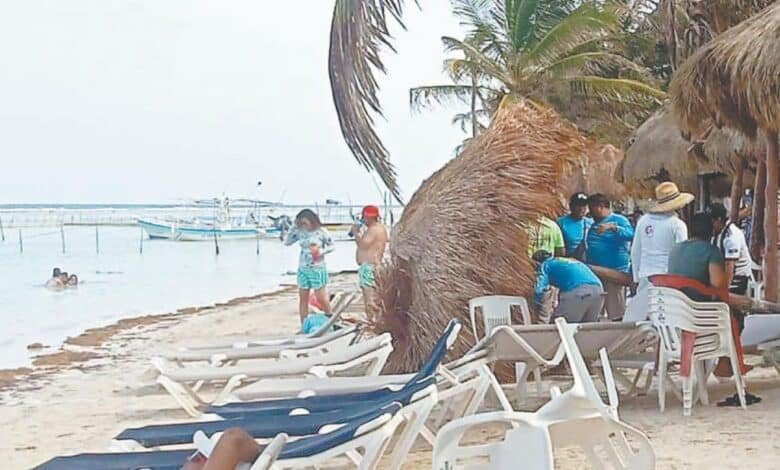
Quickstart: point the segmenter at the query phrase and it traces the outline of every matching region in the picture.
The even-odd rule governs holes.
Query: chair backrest
[[[495,295],[474,298],[469,301],[469,310],[472,329],[475,339],[477,339],[476,316],[476,312],[478,309],[482,312],[485,336],[488,336],[493,329],[498,326],[511,325],[512,321],[511,314],[511,310],[512,306],[519,306],[523,323],[527,325],[531,324],[530,311],[527,300],[523,297]]]
[[[333,328],[339,320],[341,316],[352,303],[353,303],[357,296],[355,293],[349,293],[339,292],[334,295],[334,300],[332,304],[333,311],[328,321],[319,328],[306,336],[314,338],[322,336]]]
[[[442,363],[448,350],[452,348],[456,341],[462,325],[458,319],[452,319],[444,330],[442,334],[435,344],[426,360],[422,365],[420,369],[408,383],[413,383],[434,376],[438,368]]]
[[[649,315],[654,326],[658,332],[665,352],[673,357],[679,356],[681,347],[680,330],[687,331],[698,334],[714,334],[719,337],[719,341],[700,342],[694,346],[694,354],[703,349],[713,350],[729,341],[731,322],[728,304],[720,302],[693,302],[682,293],[675,289],[658,287],[651,287],[649,291]]]

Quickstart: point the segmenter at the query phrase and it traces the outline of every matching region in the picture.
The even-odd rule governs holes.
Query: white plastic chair
[[[752,260],[751,261],[751,272],[748,284],[748,295],[754,300],[759,301],[763,299],[764,295],[765,285],[763,279],[763,263],[759,264]],[[755,273],[759,273],[759,277],[756,276]]]
[[[714,360],[724,356],[730,359],[734,379],[741,406],[745,409],[745,385],[732,333],[732,324],[728,305],[721,302],[695,302],[678,290],[660,287],[651,287],[649,291],[649,315],[661,338],[662,347],[660,351],[658,372],[659,376],[659,407],[663,413],[665,406],[665,384],[670,381],[667,372],[669,361],[682,361],[682,343],[680,331],[695,333],[695,337],[691,359],[691,373],[697,380],[697,397],[692,396],[692,377],[682,377],[684,416],[690,416],[693,402],[699,400],[706,405],[708,401],[706,382],[713,369],[706,366],[705,361]]]
[[[535,413],[511,412],[488,413],[466,417],[449,423],[438,433],[433,459],[433,469],[506,470],[520,468],[531,470],[548,470],[554,468],[554,450],[563,447],[579,446],[583,448],[594,469],[609,467],[617,469],[646,470],[655,469],[655,455],[647,437],[638,430],[620,421],[617,413],[618,397],[605,349],[600,352],[610,405],[603,404],[574,339],[578,326],[566,324],[565,319],[557,319],[556,323],[574,378],[574,386],[562,394],[556,387],[552,392],[552,399]],[[460,443],[467,431],[495,423],[502,423],[510,427],[502,441],[494,443],[466,445]],[[634,446],[629,444],[629,436]]]
[[[499,295],[492,295],[474,298],[469,301],[469,310],[470,320],[475,341],[479,341],[476,320],[477,310],[481,310],[483,319],[485,337],[489,336],[494,328],[512,324],[512,317],[511,310],[514,305],[520,308],[523,325],[531,325],[530,311],[527,300],[523,297]],[[527,365],[518,361],[515,366],[519,398],[524,401],[525,395],[519,391],[524,389],[525,379],[521,385],[521,377],[525,377]],[[541,377],[541,370],[537,368],[533,372],[538,394],[543,394],[543,385]]]

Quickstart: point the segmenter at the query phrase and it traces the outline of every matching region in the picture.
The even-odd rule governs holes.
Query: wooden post
[[[256,255],[258,255],[259,257],[260,251],[260,235],[259,230],[256,237]]]
[[[213,232],[214,238],[215,247],[215,251],[217,256],[220,254],[220,249],[219,247],[217,234],[216,227]]]
[[[743,192],[743,184],[745,161],[742,157],[736,165],[736,172],[733,177],[730,196],[731,200],[730,220],[738,225],[739,222],[739,215]]]
[[[142,254],[143,254],[144,236],[144,231],[142,227],[140,230],[140,238],[139,253]]]
[[[100,253],[99,242],[99,226],[97,225],[95,225],[95,240],[96,250],[96,254],[98,254]]]
[[[765,293],[767,301],[776,302],[778,298],[778,255],[777,251],[778,233],[777,195],[778,187],[778,160],[780,156],[778,152],[778,131],[764,131],[767,142],[765,200],[766,204],[764,226],[765,250]]]
[[[2,217],[0,217],[0,238],[2,242],[5,242],[5,237],[3,224],[2,219]]]
[[[22,231],[20,228],[18,231],[19,239],[19,243],[20,253],[23,253],[24,250],[23,245]]]
[[[66,252],[66,246],[64,229],[64,225],[61,225],[61,237],[62,253],[65,254]]]
[[[764,225],[765,203],[766,171],[765,155],[761,155],[757,160],[754,194],[752,226],[750,244],[751,256],[756,260],[763,260],[762,254],[764,242]]]

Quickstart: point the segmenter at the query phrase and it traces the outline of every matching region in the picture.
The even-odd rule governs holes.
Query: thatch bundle
[[[731,127],[752,138],[756,136],[758,129],[780,129],[780,3],[776,3],[749,19],[728,30],[702,47],[678,69],[670,88],[673,109],[683,130],[696,134],[704,132],[711,121],[718,127]]]
[[[520,103],[500,110],[489,129],[469,144],[464,151],[425,181],[407,205],[401,218],[393,230],[389,263],[378,270],[378,284],[383,310],[376,328],[393,333],[397,345],[388,368],[393,371],[411,370],[417,367],[449,320],[458,316],[468,325],[468,299],[488,294],[531,295],[535,278],[534,268],[527,254],[528,238],[523,227],[544,215],[552,216],[562,210],[560,199],[564,169],[586,150],[587,143],[574,126],[560,119],[552,111],[539,111]],[[459,355],[474,341],[465,327],[454,353]]]

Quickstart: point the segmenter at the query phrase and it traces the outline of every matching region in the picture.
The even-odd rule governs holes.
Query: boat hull
[[[150,239],[175,239],[175,231],[173,226],[169,224],[165,224],[138,219],[138,223],[148,235]]]
[[[258,230],[255,228],[225,228],[182,226],[159,222],[154,222],[146,220],[138,220],[138,223],[148,235],[150,239],[164,239],[182,241],[213,241],[215,237],[220,240],[258,238]]]

